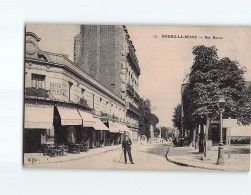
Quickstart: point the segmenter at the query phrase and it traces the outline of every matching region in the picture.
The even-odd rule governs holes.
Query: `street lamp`
[[[222,113],[224,112],[225,108],[226,101],[225,100],[222,96],[218,101],[217,104],[220,114],[220,127],[219,138],[220,136],[218,151],[218,156],[217,163],[218,165],[223,164],[224,164],[224,152],[223,147],[222,132]]]

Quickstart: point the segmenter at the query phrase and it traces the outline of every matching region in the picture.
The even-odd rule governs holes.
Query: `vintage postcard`
[[[112,169],[143,170],[235,171],[250,171],[251,101],[251,27],[147,26],[107,25],[45,24],[25,24],[24,89],[23,163],[26,168]]]

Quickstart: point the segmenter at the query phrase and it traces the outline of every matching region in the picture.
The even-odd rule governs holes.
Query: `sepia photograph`
[[[251,106],[251,27],[205,26],[170,26],[136,25],[45,24],[27,23],[25,27],[24,40],[24,65],[23,70],[24,78],[23,101],[23,168],[84,169],[95,169],[193,171],[233,171],[250,172]]]

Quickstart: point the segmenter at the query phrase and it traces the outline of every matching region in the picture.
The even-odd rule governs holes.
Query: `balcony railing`
[[[135,123],[131,122],[126,122],[126,125],[130,127],[137,128],[139,128],[139,125]]]
[[[85,98],[80,98],[79,103],[79,104],[83,106],[88,107],[87,100],[83,99]]]
[[[131,103],[129,102],[128,101],[126,105],[127,107],[126,106],[127,110],[129,110],[138,115],[140,115],[139,112],[138,108],[137,108]]]
[[[49,98],[48,91],[48,90],[42,88],[28,87],[29,88],[25,88],[25,95],[28,96],[33,96],[38,97]]]
[[[133,87],[129,84],[127,84],[127,90],[133,97],[134,95],[134,91]]]
[[[131,64],[135,70],[136,72],[136,74],[140,75],[140,69],[138,64],[138,60],[135,54],[135,52],[131,45],[129,43],[129,52],[127,54],[128,59],[131,63]]]
[[[134,98],[139,101],[140,101],[140,97],[138,93],[135,91],[134,92]]]

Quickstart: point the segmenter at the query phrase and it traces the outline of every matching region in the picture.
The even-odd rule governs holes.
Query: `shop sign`
[[[93,127],[96,123],[97,122],[91,121],[84,121],[83,124],[84,127]]]
[[[43,122],[39,122],[25,121],[25,125],[24,128],[35,129],[51,129],[53,127],[52,123]]]
[[[52,94],[61,95],[65,95],[66,93],[66,89],[65,85],[64,85],[60,83],[50,83],[50,91]]]
[[[82,125],[82,120],[78,119],[62,119],[61,121],[61,125]]]
[[[47,108],[52,107],[52,105],[44,104],[39,104],[29,103],[25,103],[25,107],[34,107],[43,108]]]

